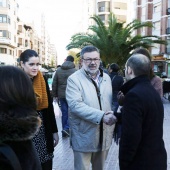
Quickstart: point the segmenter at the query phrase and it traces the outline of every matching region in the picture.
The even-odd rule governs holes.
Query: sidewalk
[[[59,133],[60,141],[59,143],[55,149],[54,153],[53,166],[53,170],[74,170],[74,166],[73,153],[71,148],[70,147],[69,138],[62,138],[61,135],[61,119],[57,119],[57,124],[59,129]],[[167,165],[168,163],[168,169],[166,170],[170,170],[170,103],[169,101],[164,99],[163,101],[164,105],[165,112],[164,125],[164,139],[166,150],[167,150],[168,160]],[[118,157],[118,146],[113,142],[108,155],[105,165],[105,170],[119,170]]]

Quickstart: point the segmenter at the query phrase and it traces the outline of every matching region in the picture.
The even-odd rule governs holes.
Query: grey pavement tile
[[[73,152],[70,146],[70,143],[69,138],[62,138],[61,133],[61,120],[59,117],[57,120],[57,123],[59,131],[59,136],[60,140],[58,145],[56,147],[54,153],[53,166],[53,170],[74,170],[74,163]],[[167,164],[168,166],[167,170],[170,170],[170,102],[167,100],[163,99],[165,113],[164,118],[164,132],[163,136],[165,144],[166,150],[167,150],[168,160]],[[112,145],[109,151],[108,156],[106,161],[104,170],[119,170],[118,153],[118,147],[113,141]]]

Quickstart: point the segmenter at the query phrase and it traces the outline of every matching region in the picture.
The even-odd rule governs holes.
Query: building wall
[[[94,14],[99,16],[105,24],[106,25],[108,25],[107,20],[108,22],[108,17],[110,13],[110,12],[114,13],[116,17],[119,20],[117,21],[123,22],[127,22],[127,13],[128,1],[130,0],[95,0],[93,1],[94,3],[93,7],[94,9]]]
[[[137,10],[137,19],[144,22],[147,21],[151,21],[154,27],[155,28],[149,28],[141,30],[138,30],[137,34],[148,35],[156,35],[161,37],[163,41],[164,40],[168,40],[167,39],[169,36],[166,32],[168,25],[168,19],[169,15],[167,15],[168,4],[168,0],[136,0],[137,4],[136,8]],[[166,46],[164,45],[155,45],[157,46],[151,49],[151,53],[154,55],[163,54],[161,53],[166,53]]]
[[[32,49],[36,51],[39,54],[41,63],[49,65],[50,60],[51,61],[50,55],[51,50],[49,50],[50,46],[50,40],[49,36],[47,39],[47,36],[45,26],[45,19],[43,15],[42,18],[41,29],[42,35],[40,36],[38,35],[34,27],[34,23],[24,23],[26,22],[20,20],[18,15],[19,5],[16,0],[1,0],[0,3],[0,65],[4,64],[17,65],[18,65],[18,59],[21,53],[22,52],[27,49]],[[4,17],[7,16],[6,18]]]
[[[16,64],[15,60],[16,58],[16,53],[15,49],[17,45],[16,37],[17,35],[17,20],[18,4],[13,0],[8,1],[6,0],[2,0],[0,4],[0,63],[1,65],[6,63],[11,64]]]

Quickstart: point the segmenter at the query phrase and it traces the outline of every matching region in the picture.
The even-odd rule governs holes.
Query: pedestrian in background
[[[11,170],[15,169],[19,170],[19,168],[25,170],[41,170],[41,165],[36,151],[33,142],[32,144],[32,139],[39,129],[41,121],[37,114],[36,109],[36,102],[34,93],[32,85],[30,80],[26,74],[20,69],[13,66],[0,66],[0,79],[1,77],[0,86],[0,143],[0,170]],[[12,167],[12,163],[16,165]],[[18,159],[18,164],[16,163]]]
[[[111,110],[112,96],[112,90],[110,77],[99,68],[100,62],[100,55],[99,51],[96,47],[92,46],[86,46],[80,51],[81,63],[82,67],[77,71],[70,76],[67,81],[66,96],[70,111],[69,120],[70,120],[71,138],[71,144],[74,154],[74,170],[89,170],[90,164],[91,162],[93,170],[104,170],[104,163],[111,145],[114,127],[113,123],[114,124],[116,120]]]
[[[112,110],[116,112],[118,108],[118,106],[119,106],[117,97],[118,93],[120,90],[120,89],[124,82],[124,80],[122,76],[118,74],[120,68],[119,67],[116,63],[112,63],[109,67],[109,74],[111,79],[112,87]]]
[[[151,83],[156,90],[159,94],[162,100],[163,94],[163,89],[162,80],[159,76],[155,75],[154,71],[153,73],[152,63],[151,62],[150,69],[150,77]],[[148,57],[150,61],[150,63],[152,58],[150,52],[146,49],[141,47],[136,49],[133,51],[133,54],[142,54]]]
[[[54,77],[52,85],[52,92],[54,100],[55,101],[59,101],[61,107],[62,117],[62,137],[68,137],[69,135],[69,130],[68,113],[68,105],[66,100],[66,96],[65,94],[67,82],[68,77],[76,71],[74,61],[74,57],[70,56],[67,56],[66,61],[57,69],[55,74]]]
[[[164,110],[163,105],[161,99],[159,95],[150,82],[149,76],[150,70],[150,60],[145,56],[141,54],[133,54],[127,61],[125,67],[125,71],[126,83],[122,86],[121,90],[124,95],[124,98],[122,112],[122,129],[120,141],[119,146],[119,160],[120,170],[167,170],[167,156],[164,144],[163,137],[163,128]]]
[[[37,103],[37,107],[36,109],[38,114],[42,121],[42,124],[38,133],[34,136],[33,141],[39,157],[42,167],[43,170],[52,170],[52,160],[54,156],[53,154],[54,148],[58,143],[59,139],[58,135],[58,131],[53,108],[52,101],[48,84],[42,74],[39,70],[40,60],[38,55],[34,50],[28,49],[23,52],[22,52],[20,56],[20,60],[21,66],[23,70],[28,76],[32,82],[36,98]]]

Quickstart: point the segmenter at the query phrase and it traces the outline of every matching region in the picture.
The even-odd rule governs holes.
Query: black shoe
[[[62,130],[62,137],[69,137],[69,130]]]

